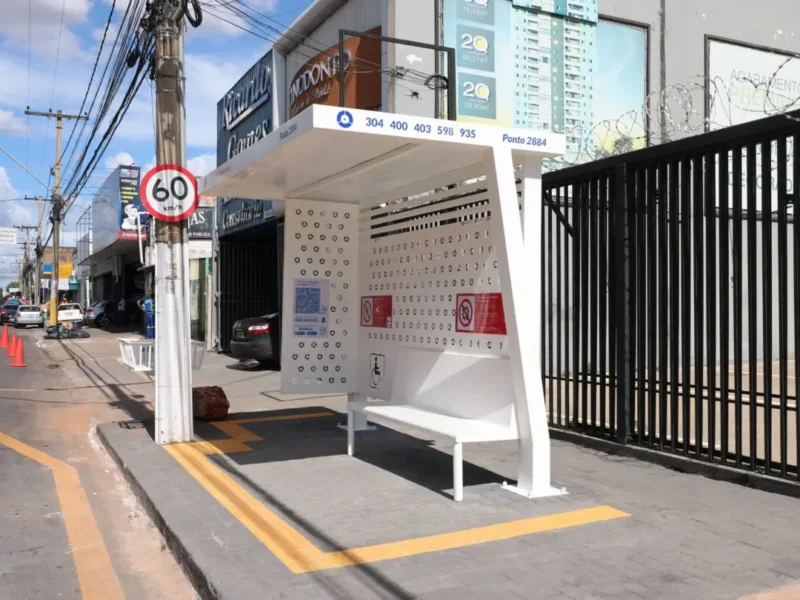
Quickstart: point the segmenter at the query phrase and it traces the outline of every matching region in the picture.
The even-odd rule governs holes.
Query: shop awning
[[[515,162],[527,155],[553,159],[564,154],[565,144],[563,135],[416,117],[314,105],[200,180],[200,194],[212,196],[280,200],[302,199],[352,203],[376,199],[388,193],[388,200],[402,195],[404,188],[418,190],[428,184],[432,190],[439,183],[465,180],[483,172],[484,153],[494,146],[510,148]]]

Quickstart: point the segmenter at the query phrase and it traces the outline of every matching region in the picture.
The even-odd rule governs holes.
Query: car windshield
[[[22,306],[19,308],[19,312],[40,312],[40,308],[33,306]]]
[[[2,307],[3,310],[15,310],[17,309],[17,305],[15,304],[7,304]]]
[[[59,305],[58,309],[59,311],[72,310],[80,310],[80,306],[77,304],[66,304],[62,305]]]

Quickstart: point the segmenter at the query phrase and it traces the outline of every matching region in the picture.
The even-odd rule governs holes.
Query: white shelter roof
[[[316,105],[306,110],[201,179],[199,185],[201,194],[210,196],[279,200],[304,199],[354,203],[392,193],[397,197],[485,174],[483,162],[486,151],[494,147],[509,148],[516,165],[525,156],[551,158],[563,155],[565,150],[564,135],[551,133],[400,115]]]

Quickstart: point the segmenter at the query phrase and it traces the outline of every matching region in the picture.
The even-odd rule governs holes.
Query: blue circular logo
[[[351,113],[347,110],[343,110],[338,113],[337,118],[337,122],[339,126],[346,129],[351,127],[354,121]]]

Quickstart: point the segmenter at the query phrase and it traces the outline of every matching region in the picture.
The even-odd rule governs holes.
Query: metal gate
[[[800,171],[800,112],[766,119],[552,173],[544,177],[542,272],[543,369],[551,426],[571,429],[625,444],[632,443],[705,461],[797,480],[800,423],[795,382],[800,378],[800,325],[796,308],[800,295],[800,240],[794,215]]]
[[[269,242],[238,241],[232,242],[220,240],[218,265],[219,273],[218,305],[220,345],[221,350],[228,351],[232,335],[233,324],[238,320],[280,311],[280,282],[282,274],[277,240],[273,237]]]

